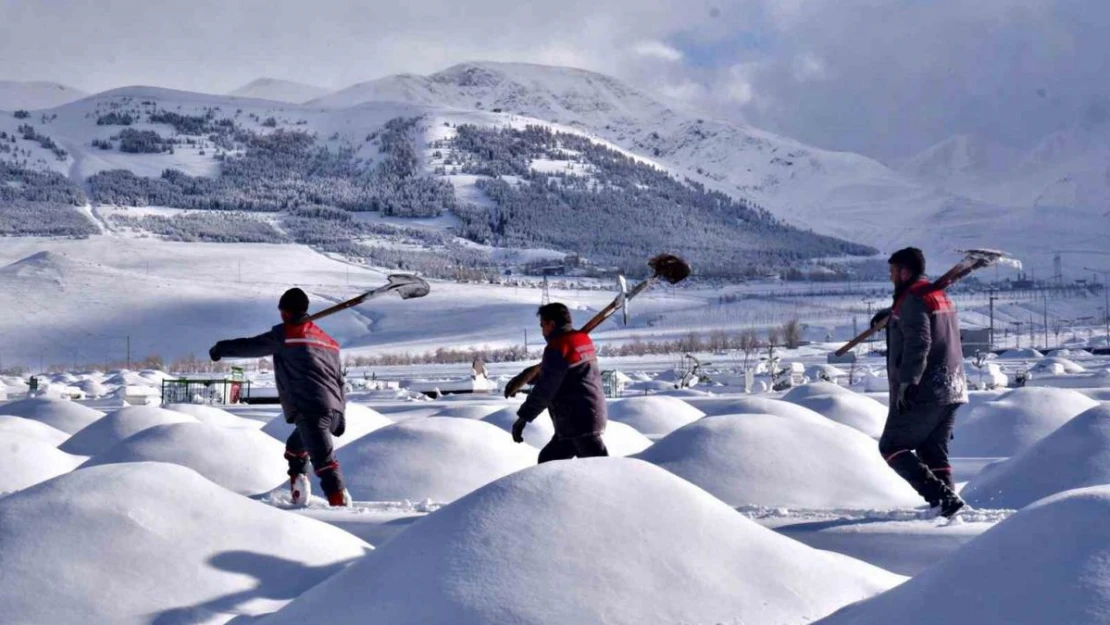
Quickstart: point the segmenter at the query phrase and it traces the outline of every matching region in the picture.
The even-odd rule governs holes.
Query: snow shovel
[[[993,265],[1004,265],[1020,269],[1021,262],[1002,251],[987,249],[970,249],[968,250],[958,250],[966,256],[932,284],[934,290],[942,290],[978,269]],[[861,333],[836,351],[835,356],[842,356],[874,334],[886,327],[889,316]]]
[[[391,293],[396,293],[404,300],[423,297],[430,293],[430,287],[427,282],[416,276],[408,274],[395,274],[387,276],[388,283],[382,286],[345,301],[339,303],[309,316],[309,321],[315,321],[335,313],[361,304],[369,300]]]
[[[629,301],[661,279],[671,284],[675,284],[685,279],[691,272],[690,265],[680,258],[670,254],[660,254],[649,260],[648,265],[653,269],[653,275],[635,286],[631,290],[627,290],[627,283],[621,280],[621,291],[616,298],[581,327],[580,332],[589,333],[619,310],[625,309]],[[540,371],[540,365],[536,364],[526,369],[506,383],[505,394],[506,399],[513,396],[537,377]]]

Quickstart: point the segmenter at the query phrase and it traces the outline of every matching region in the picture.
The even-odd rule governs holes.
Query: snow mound
[[[104,416],[104,413],[89,408],[71,401],[54,398],[31,398],[13,402],[0,406],[0,414],[21,417],[41,422],[71,435],[81,430]]]
[[[642,452],[652,445],[652,441],[647,437],[630,426],[620,422],[609,421],[602,437],[610,456],[620,457],[633,455]]]
[[[1045,355],[1050,358],[1065,358],[1069,359],[1080,358],[1090,358],[1092,354],[1082,349],[1071,349],[1063,348],[1050,351]]]
[[[920,505],[925,502],[886,465],[879,454],[874,440],[855,430],[828,420],[816,422],[763,414],[743,414],[707,417],[673,432],[636,457],[661,467],[703,488],[732,506],[800,507],[805,508],[890,508]]]
[[[533,447],[514,443],[500,428],[482,421],[444,417],[430,417],[394,424],[367,435],[338,451],[337,456],[348,488],[354,498],[361,501],[431,500],[437,502],[450,502],[502,476],[535,464],[537,455]]]
[[[345,409],[346,429],[341,437],[333,437],[333,442],[335,449],[339,449],[376,430],[394,424],[390,419],[365,405],[351,402],[347,402]],[[283,445],[295,428],[293,424],[286,423],[282,414],[263,425],[261,431],[280,441]]]
[[[0,430],[0,494],[20,490],[71,471],[84,462],[85,458],[68,454],[57,449],[54,445],[32,436],[25,436],[10,430]]]
[[[70,435],[44,423],[20,417],[0,415],[0,437],[10,434],[39,441],[47,444],[52,447],[56,447],[68,439]]]
[[[185,422],[160,425],[148,428],[127,438],[85,463],[84,467],[122,463],[151,461],[177,464],[194,470],[206,478],[227,489],[245,495],[253,495],[268,492],[287,480],[288,465],[284,459],[284,446],[262,432],[195,422]]]
[[[1014,514],[940,562],[922,572],[904,584],[864,602],[844,608],[814,625],[860,625],[876,623],[898,623],[902,625],[930,625],[947,620],[937,614],[947,614],[949,622],[1009,625],[1041,625],[1049,623],[1097,625],[1110,623],[1110,613],[1106,609],[1110,586],[1106,563],[1110,560],[1110,487],[1103,486],[1070,491],[1041,501]]]
[[[811,395],[794,399],[785,399],[809,409],[833,421],[853,428],[877,440],[881,435],[885,425],[889,408],[875,400],[855,392],[835,392],[827,395]]]
[[[817,381],[793,387],[781,399],[798,404],[802,400],[813,397],[823,397],[840,394],[855,394],[854,391],[831,382],[823,381]]]
[[[252,419],[247,419],[234,415],[227,411],[211,405],[187,403],[165,404],[162,408],[192,416],[202,423],[227,427],[236,427],[252,429],[258,429],[264,426],[263,422]]]
[[[1062,357],[1046,357],[1035,364],[1030,370],[1035,373],[1071,374],[1086,373],[1086,368],[1072,361]]]
[[[363,623],[371,613],[375,621],[395,625],[441,623],[460,625],[615,623],[804,623],[841,606],[894,586],[901,577],[844,556],[813,549],[757,525],[696,487],[650,465],[635,460],[610,458],[548,463],[501,479],[426,517],[348,569],[305,594],[262,623],[276,625],[324,622],[339,625]]]
[[[625,423],[646,436],[664,436],[677,429],[704,416],[703,412],[680,399],[667,396],[647,396],[621,399],[608,402],[607,411],[609,421]]]
[[[485,403],[474,403],[454,405],[446,407],[436,412],[434,416],[472,419],[481,420],[503,408],[504,403]]]
[[[1110,483],[1110,404],[1103,404],[1090,409],[1075,417],[1019,455],[990,465],[969,481],[962,491],[963,497],[975,507],[994,508],[1021,508],[1039,499],[1071,489]]]
[[[76,387],[83,391],[87,397],[94,398],[98,398],[107,396],[111,393],[111,389],[98,381],[94,379],[85,379],[76,383]]]
[[[733,414],[767,414],[816,422],[824,421],[825,417],[801,405],[781,400],[759,397],[737,397],[703,402],[699,402],[697,407],[705,412],[707,416],[715,416]]]
[[[972,406],[965,420],[958,412],[955,437],[950,446],[951,455],[958,457],[1007,457],[1016,455],[1027,449],[1078,414],[1097,405],[1096,401],[1076,391],[1049,387],[1026,387],[1009,391],[993,401],[985,402]]]
[[[87,456],[95,456],[107,451],[117,443],[148,428],[169,423],[198,422],[195,417],[155,406],[128,406],[117,410],[98,420],[76,433],[58,448],[69,453]]]
[[[545,410],[525,428],[524,433],[525,443],[538,449],[548,444],[555,434],[554,427],[548,412]],[[491,424],[511,434],[512,426],[517,419],[516,413],[518,406],[512,406],[504,408],[486,416],[480,420]]]
[[[223,489],[183,466],[157,463],[135,463],[81,469],[0,499],[0,553],[5,554],[0,595],[5,622],[85,625],[90,622],[126,624],[224,622],[235,615],[268,613],[344,568],[345,563],[364,554],[368,545],[350,534],[326,524],[269,507]]]

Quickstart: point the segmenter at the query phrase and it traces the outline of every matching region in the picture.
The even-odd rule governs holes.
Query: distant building
[[[960,329],[960,335],[964,357],[974,357],[977,351],[986,352],[990,350],[990,328],[982,328],[980,329]]]

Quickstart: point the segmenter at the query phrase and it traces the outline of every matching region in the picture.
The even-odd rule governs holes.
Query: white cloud
[[[635,44],[632,49],[634,53],[640,56],[665,61],[676,62],[683,59],[683,55],[681,51],[660,41],[642,41]]]

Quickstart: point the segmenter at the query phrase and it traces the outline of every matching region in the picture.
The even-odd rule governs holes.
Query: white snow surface
[[[623,423],[630,426],[639,432],[649,437],[664,436],[675,430],[704,416],[704,412],[677,398],[666,396],[657,395],[653,396],[640,396],[607,401],[607,414],[609,421]]]
[[[288,467],[284,457],[284,446],[265,434],[255,430],[227,427],[198,422],[183,422],[152,426],[124,439],[106,451],[95,456],[82,466],[88,467],[108,464],[142,462],[160,462],[176,464],[192,469],[213,482],[229,490],[245,495],[255,495],[268,492],[288,480]]]
[[[70,434],[41,422],[25,418],[0,414],[0,436],[11,434],[33,439],[46,443],[55,448],[69,438]]]
[[[516,473],[476,491],[420,521],[347,570],[304,594],[261,624],[278,625],[317,621],[340,625],[363,623],[369,617],[393,625],[437,623],[464,625],[603,623],[752,623],[788,625],[806,623],[846,603],[867,597],[896,584],[903,578],[844,556],[815,550],[758,526],[700,489],[646,463],[628,459],[605,458],[550,463]]]
[[[609,421],[603,434],[602,438],[607,448],[609,455],[619,457],[630,456],[642,452],[653,444],[649,438],[625,423],[614,421]]]
[[[882,508],[913,507],[924,503],[916,493],[883,462],[873,439],[853,429],[825,419],[814,420],[763,414],[738,414],[706,417],[671,433],[637,456],[696,484],[732,506],[752,506],[806,508]]]
[[[86,456],[95,456],[105,452],[121,441],[148,428],[169,423],[198,422],[196,418],[183,413],[164,409],[157,406],[126,406],[108,414],[76,433],[58,448],[66,452]]]
[[[187,403],[180,403],[176,404],[163,404],[161,408],[192,416],[202,423],[226,427],[238,427],[252,429],[259,429],[265,424],[261,421],[243,418],[232,414],[227,411],[212,405]]]
[[[530,446],[516,444],[499,428],[483,421],[445,417],[430,417],[397,423],[373,432],[340,449],[336,454],[348,489],[355,499],[364,501],[429,500],[441,503],[450,502],[494,480],[535,463],[535,450]]]
[[[539,449],[545,446],[555,436],[554,425],[546,409],[539,416],[525,427],[523,435],[526,444]],[[486,416],[480,420],[499,427],[506,433],[511,434],[513,424],[517,419],[516,413],[519,407],[514,405],[501,409]]]
[[[984,508],[1021,508],[1035,501],[1067,490],[1110,483],[1110,404],[1104,403],[1079,414],[1025,451],[1011,458],[989,465],[966,484],[960,494],[972,506]]]
[[[957,413],[955,436],[950,445],[950,455],[964,457],[1009,457],[1021,453],[1080,413],[1097,405],[1096,401],[1073,390],[1048,387],[1026,387],[1012,390],[991,401],[975,404]]]
[[[1106,608],[1110,591],[1110,525],[1105,522],[1110,512],[1110,485],[1069,491],[1040,501],[1016,513],[942,561],[924,571],[906,583],[869,600],[845,608],[815,625],[867,625],[879,623],[898,623],[902,625],[931,625],[941,621],[985,625],[1043,625],[1049,623],[1096,625],[1110,623],[1110,612]]]
[[[268,613],[342,569],[346,563],[363,555],[370,546],[340,529],[275,509],[233,493],[180,466],[160,463],[132,463],[81,469],[0,499],[0,549],[5,563],[0,569],[0,600],[6,623],[49,623],[53,625],[222,623],[235,616]]]
[[[827,382],[820,382],[796,387],[784,395],[783,399],[809,409],[831,420],[853,428],[875,439],[881,436],[887,418],[888,408],[874,399]]]
[[[71,471],[85,461],[84,457],[72,455],[59,450],[53,445],[34,435],[27,436],[5,428],[0,423],[0,494],[20,490]]]
[[[0,405],[0,414],[21,417],[41,422],[71,435],[81,430],[104,416],[104,413],[84,406],[71,401],[54,398],[29,398]]]

